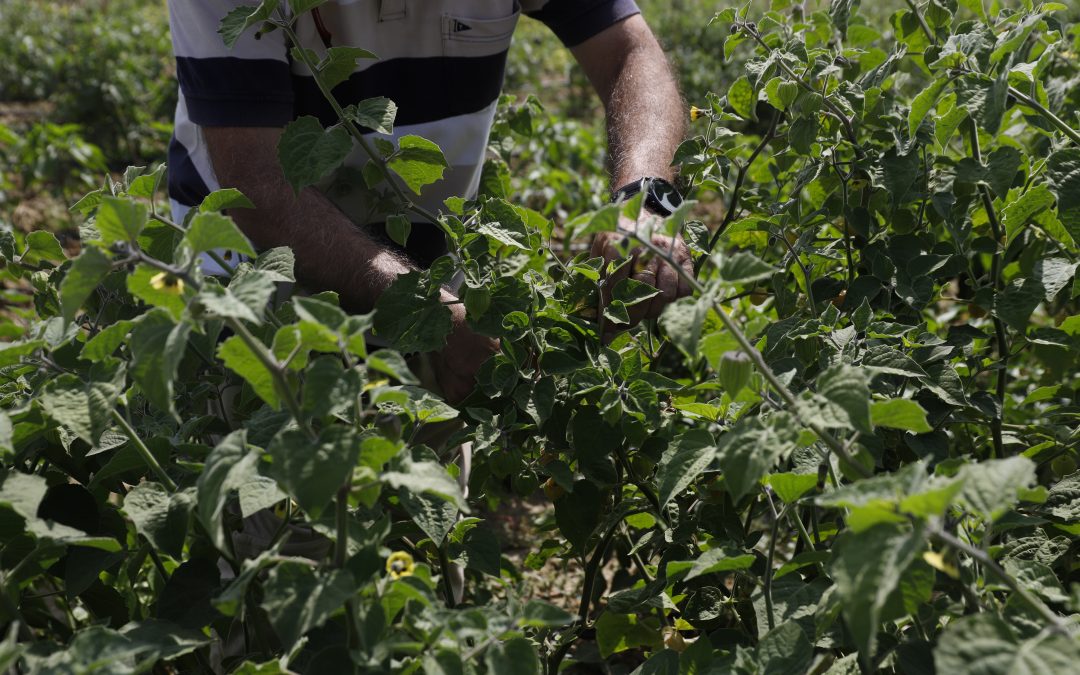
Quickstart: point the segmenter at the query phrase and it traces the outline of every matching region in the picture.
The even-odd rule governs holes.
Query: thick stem
[[[995,345],[999,362],[999,368],[996,379],[996,392],[998,400],[998,410],[991,423],[991,427],[995,456],[999,458],[1004,457],[1004,449],[1002,427],[1006,396],[1009,349],[1004,322],[996,314],[992,317],[995,333]],[[988,186],[980,182],[978,187],[983,207],[987,215],[995,243],[995,247],[991,262],[991,286],[995,294],[1001,291],[1001,276],[1003,237],[1003,229],[997,216]],[[982,166],[982,157],[977,125],[970,119],[970,139],[973,158],[978,165]]]
[[[150,469],[169,492],[174,492],[178,489],[177,485],[167,473],[129,423],[126,418],[115,409],[111,409],[111,415],[115,422],[119,425]]]
[[[964,553],[981,564],[1027,604],[1043,617],[1054,632],[1065,635],[1069,635],[1069,626],[1067,622],[1029,591],[1020,585],[984,551],[959,539],[936,524],[931,524],[929,534],[943,544]]]
[[[1080,132],[1073,128],[1047,108],[1034,99],[1011,86],[1008,89],[1008,93],[1025,105],[1035,110],[1075,143],[1080,144]]]

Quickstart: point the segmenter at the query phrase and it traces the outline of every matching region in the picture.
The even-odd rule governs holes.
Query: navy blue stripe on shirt
[[[294,106],[294,92],[288,63],[271,59],[247,59],[232,57],[198,58],[177,56],[177,73],[191,121],[202,126],[283,126],[293,118]]]
[[[615,23],[640,12],[634,0],[549,0],[540,10],[528,13],[529,16],[546,24],[567,47],[573,47],[601,32]]]
[[[169,197],[184,206],[193,207],[201,203],[210,192],[208,187],[196,168],[186,147],[173,136],[168,149],[168,170],[167,181]]]
[[[464,57],[399,58],[378,62],[338,85],[332,92],[342,105],[352,104],[371,97],[384,96],[395,102],[398,110],[395,124],[399,126],[425,123],[480,111],[496,100],[500,94],[507,56],[507,51],[488,56]],[[304,76],[293,76],[296,105],[295,116],[314,115],[326,126],[337,122],[337,118],[329,104],[319,92],[313,78]]]

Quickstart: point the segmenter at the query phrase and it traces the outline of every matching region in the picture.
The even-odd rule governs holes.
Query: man
[[[665,56],[632,0],[337,0],[301,17],[296,29],[303,46],[320,52],[328,46],[359,46],[377,53],[379,60],[361,62],[352,76],[333,91],[343,106],[375,95],[390,98],[399,106],[394,135],[419,134],[440,145],[451,167],[442,181],[426,188],[419,203],[437,211],[446,197],[475,195],[513,31],[521,12],[546,23],[570,49],[592,82],[606,109],[613,184],[625,196],[641,188],[643,177],[661,179],[643,186],[663,193],[672,177],[670,159],[684,132],[683,106]],[[327,125],[337,120],[302,64],[293,63],[281,30],[258,37],[250,30],[229,50],[217,32],[221,18],[241,3],[230,0],[168,0],[181,94],[169,157],[169,192],[177,218],[215,188],[234,186],[250,198],[257,208],[233,212],[236,222],[258,248],[288,245],[295,251],[297,279],[307,288],[337,290],[345,308],[367,310],[398,275],[430,262],[442,252],[442,235],[433,227],[415,224],[404,254],[374,230],[356,226],[380,222],[380,216],[359,194],[350,192],[348,171],[297,196],[283,178],[276,149],[284,126],[299,115],[316,115]],[[453,330],[434,368],[446,399],[458,401],[473,389],[477,369],[497,347],[497,342],[471,332],[466,323],[464,306],[452,303]],[[689,291],[674,270],[656,258],[635,266],[634,277],[662,291],[632,318],[655,317],[664,305]],[[605,233],[594,241],[594,252],[614,260],[622,234]],[[691,269],[689,252],[681,241],[674,242],[674,254],[687,271]],[[345,164],[359,169],[365,158],[357,151]],[[663,197],[646,201],[663,213]],[[657,244],[670,246],[670,240],[658,237]]]

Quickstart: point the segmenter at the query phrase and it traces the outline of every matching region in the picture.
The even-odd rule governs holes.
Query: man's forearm
[[[639,15],[624,21],[573,50],[605,105],[613,189],[645,176],[652,176],[672,180],[674,173],[670,161],[685,132],[686,115],[677,84],[667,60],[653,34]]]
[[[295,254],[297,279],[309,290],[332,290],[338,292],[345,308],[355,311],[369,311],[381,292],[401,274],[411,270],[406,260],[370,237],[354,224],[322,194],[313,188],[305,188],[298,196],[284,179],[276,155],[276,142],[267,143],[268,129],[205,128],[204,132],[218,179],[223,187],[233,187],[244,193],[255,205],[256,209],[236,209],[231,214],[242,230],[258,248],[290,246]]]

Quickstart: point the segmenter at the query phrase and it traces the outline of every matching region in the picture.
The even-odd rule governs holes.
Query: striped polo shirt
[[[425,188],[419,201],[430,209],[439,210],[446,196],[475,196],[513,32],[521,13],[544,22],[567,47],[576,45],[638,11],[634,0],[334,0],[319,6],[318,21],[310,12],[299,18],[296,29],[303,46],[322,56],[327,45],[364,47],[378,55],[378,60],[360,60],[353,74],[332,91],[343,106],[381,95],[397,103],[397,116],[391,140],[407,134],[418,134],[440,145],[449,165],[443,180]],[[200,129],[206,126],[280,127],[303,114],[317,116],[326,127],[338,121],[303,64],[292,60],[282,31],[273,31],[256,39],[254,29],[248,30],[230,50],[217,32],[222,16],[244,3],[231,0],[167,0],[180,90],[174,134],[169,150],[168,192],[178,219],[218,186]],[[367,161],[358,146],[338,173],[317,186],[355,222],[364,223],[374,218],[359,191],[347,187],[359,180],[355,171]]]

